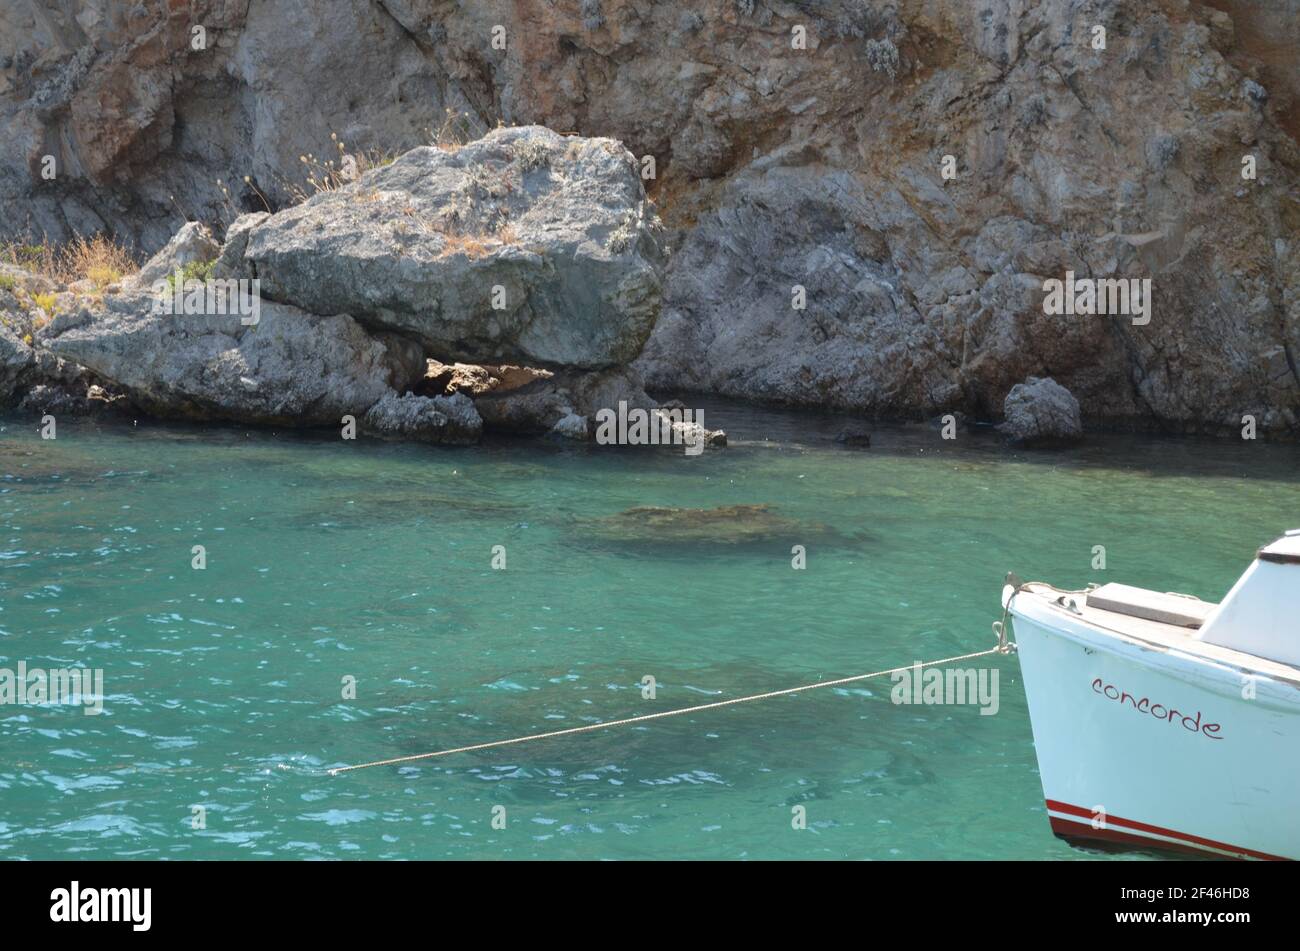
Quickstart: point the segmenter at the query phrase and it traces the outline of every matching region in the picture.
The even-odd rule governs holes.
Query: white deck
[[[1161,593],[1118,583],[1109,583],[1089,591],[1086,596],[1087,605],[1096,609],[1160,622],[1186,628],[1200,628],[1218,605],[1191,596],[1169,593]]]
[[[1025,584],[1019,597],[1028,594],[1042,601],[1044,606],[1063,617],[1080,621],[1090,627],[1135,645],[1162,651],[1175,651],[1286,682],[1300,688],[1300,668],[1201,640],[1196,637],[1197,631],[1191,628],[1102,609],[1088,604],[1088,591],[1066,591],[1042,582],[1030,582]],[[1078,610],[1071,610],[1058,602],[1062,597],[1073,602]],[[1211,609],[1217,606],[1209,602],[1198,602]]]

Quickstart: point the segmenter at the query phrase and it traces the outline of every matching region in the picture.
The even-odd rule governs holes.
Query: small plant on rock
[[[126,275],[138,269],[133,257],[125,247],[101,234],[97,234],[89,239],[78,237],[62,247],[59,256],[59,276],[64,284],[87,279],[100,292],[110,285],[118,282]]]
[[[338,134],[332,132],[330,138],[337,155],[331,158],[318,158],[312,153],[300,154],[300,163],[306,167],[308,177],[305,186],[289,185],[289,192],[295,204],[299,204],[316,194],[335,190],[356,181],[366,171],[391,164],[397,158],[395,153],[375,148],[362,151],[348,152],[345,143],[339,140]],[[249,178],[245,176],[245,183],[252,186],[265,205],[267,201],[252,184]]]
[[[61,246],[48,243],[37,245],[8,244],[0,246],[0,259],[19,266],[63,286],[80,281],[89,281],[98,293],[139,269],[134,257],[127,247],[102,234],[97,234],[89,238],[77,237]]]
[[[215,260],[207,262],[193,261],[183,266],[180,271],[182,288],[187,283],[191,281],[205,282],[211,278],[216,264]],[[167,282],[170,289],[174,290],[176,282],[176,271],[167,276]]]
[[[545,144],[534,139],[525,139],[517,142],[512,146],[512,153],[524,172],[530,171],[538,168],[549,166],[551,158],[551,151]]]
[[[48,319],[56,315],[57,296],[53,293],[41,293],[32,295],[32,299],[36,306],[44,312]],[[41,322],[41,326],[45,322]]]
[[[31,245],[12,243],[0,244],[0,260],[10,263],[36,273],[48,273],[51,269],[53,257],[53,248],[48,245]]]
[[[447,108],[445,118],[439,129],[431,135],[431,144],[441,150],[454,152],[467,143],[481,137],[487,131],[469,115]]]

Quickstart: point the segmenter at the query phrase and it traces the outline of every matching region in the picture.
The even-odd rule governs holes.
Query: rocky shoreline
[[[202,224],[189,223],[139,271],[95,293],[85,288],[59,288],[37,275],[6,266],[0,308],[8,317],[0,331],[3,401],[39,413],[132,412],[166,418],[299,427],[340,427],[341,432],[449,444],[476,443],[484,429],[586,440],[596,438],[599,413],[621,405],[653,414],[681,439],[716,447],[726,437],[683,421],[647,395],[631,361],[639,354],[658,314],[662,262],[655,218],[641,186],[634,157],[612,140],[567,138],[540,127],[498,130],[459,149],[418,149],[278,214],[252,214],[236,219],[219,244]]]
[[[338,414],[430,440],[469,438],[473,422],[458,402],[424,384],[425,360],[481,366],[554,370],[550,383],[532,382],[524,408],[470,395],[485,426],[572,433],[617,381],[631,405],[651,406],[650,392],[690,392],[852,413],[864,419],[993,421],[1024,443],[1075,438],[1079,425],[1292,440],[1300,433],[1300,87],[1289,50],[1300,47],[1298,0],[1108,0],[1104,3],[937,0],[786,2],[578,0],[460,5],[329,0],[289,16],[274,5],[199,3],[151,17],[82,0],[40,18],[22,5],[0,13],[0,236],[56,240],[103,231],[152,253],[173,238],[181,214],[222,234],[213,273],[261,281],[267,309],[262,330],[135,325],[128,286],[99,303],[60,299],[58,319],[36,333],[13,298],[0,299],[10,327],[0,341],[0,395],[70,408],[94,385],[162,414],[308,423]],[[1132,281],[1151,289],[1142,314],[1051,311],[1046,286],[1076,276],[1083,282]],[[351,183],[301,202],[298,180],[312,151],[349,160],[384,152],[363,191]],[[452,115],[483,138],[451,147],[417,146]],[[190,354],[129,368],[127,337]],[[189,44],[195,20],[213,41],[201,50]],[[256,337],[274,324],[279,344]]]
[[[705,429],[678,401],[662,406],[647,394],[636,363],[657,322],[664,265],[660,224],[640,183],[636,158],[614,141],[564,137],[540,126],[498,130],[459,149],[420,148],[277,214],[247,214],[233,222],[220,242],[201,223],[189,222],[138,271],[104,287],[61,285],[12,265],[1,265],[0,328],[1,403],[41,414],[118,413],[173,419],[308,428],[338,427],[344,439],[364,435],[450,445],[474,444],[486,430],[628,444],[626,419],[613,440],[597,424],[610,413],[642,412],[663,434],[643,432],[631,443],[725,446],[725,432]],[[1032,378],[1008,395],[1006,434],[1022,445],[1060,444],[1083,435],[1078,402],[1058,383]],[[869,446],[869,436],[846,442]]]

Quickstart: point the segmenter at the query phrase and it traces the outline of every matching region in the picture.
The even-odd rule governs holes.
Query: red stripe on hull
[[[1147,848],[1159,848],[1219,857],[1255,858],[1263,860],[1288,861],[1283,857],[1232,845],[1185,833],[1111,815],[1104,817],[1108,828],[1096,829],[1090,824],[1095,812],[1075,805],[1054,800],[1045,800],[1048,809],[1088,819],[1088,824],[1048,816],[1054,833],[1066,838],[1079,838],[1140,845]],[[1138,832],[1169,837],[1181,841],[1167,842],[1111,828],[1115,826],[1123,826]],[[1225,856],[1213,849],[1233,853],[1233,856]]]
[[[1071,842],[1093,842],[1124,845],[1149,850],[1158,850],[1228,859],[1234,858],[1187,844],[1157,840],[1146,836],[1121,832],[1113,829],[1095,829],[1091,825],[1049,816],[1050,827],[1055,835]]]

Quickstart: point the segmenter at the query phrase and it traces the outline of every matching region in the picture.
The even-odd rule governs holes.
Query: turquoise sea
[[[90,717],[74,706],[0,705],[0,858],[815,859],[1112,858],[1071,848],[1049,834],[1016,658],[975,661],[999,672],[999,708],[893,705],[887,679],[589,734],[331,777],[327,768],[664,710],[988,648],[1005,571],[1071,586],[1114,580],[1219,599],[1262,543],[1300,524],[1300,447],[1247,442],[1097,435],[1080,449],[1024,453],[976,433],[945,443],[931,427],[878,427],[870,450],[843,450],[831,440],[844,420],[705,402],[708,425],[728,429],[732,446],[694,459],[672,450],[603,449],[515,440],[455,450],[239,428],[59,421],[57,440],[40,440],[36,422],[8,416],[0,427],[0,668],[102,668],[105,712]],[[767,505],[718,524],[703,517],[615,516],[640,505],[698,509]],[[192,569],[193,545],[205,546],[206,569]],[[806,569],[792,568],[794,545],[805,546]],[[1105,546],[1106,570],[1092,569],[1096,545]],[[642,698],[643,677],[655,677],[656,698]],[[496,545],[504,546],[506,569],[491,567]],[[343,699],[345,678],[355,678],[356,700]],[[808,827],[791,827],[800,804]]]

